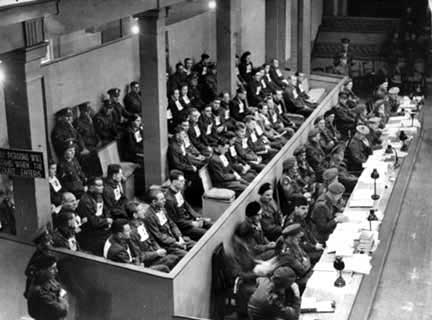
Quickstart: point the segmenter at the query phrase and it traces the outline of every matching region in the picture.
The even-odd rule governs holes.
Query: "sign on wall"
[[[12,149],[8,149],[0,148],[0,174],[18,177],[35,178],[45,178],[45,172],[42,152],[38,152],[27,150]]]

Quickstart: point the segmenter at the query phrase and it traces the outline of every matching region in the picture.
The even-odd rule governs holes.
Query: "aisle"
[[[380,282],[370,319],[377,320],[388,319],[421,320],[432,319],[432,108],[429,104],[425,109],[424,120],[424,136],[402,207],[401,213]]]

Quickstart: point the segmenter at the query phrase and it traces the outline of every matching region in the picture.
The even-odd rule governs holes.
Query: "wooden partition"
[[[174,315],[203,318],[209,318],[211,278],[211,258],[214,250],[219,243],[228,241],[238,223],[244,219],[245,208],[248,203],[258,198],[257,190],[264,182],[272,182],[281,176],[283,161],[291,155],[297,146],[306,142],[308,133],[313,124],[314,119],[329,109],[337,103],[338,95],[345,78],[314,75],[310,79],[309,84],[311,88],[321,87],[327,90],[326,95],[317,108],[290,140],[279,152],[247,188],[220,217],[213,226],[184,258],[180,262],[171,273],[174,279],[173,285],[174,295]]]

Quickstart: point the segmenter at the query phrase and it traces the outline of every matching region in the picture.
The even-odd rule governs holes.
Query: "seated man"
[[[107,170],[107,177],[104,183],[103,197],[105,206],[109,210],[110,214],[113,219],[121,218],[125,219],[127,218],[126,209],[127,199],[124,193],[123,186],[124,178],[122,170],[120,165],[116,164],[109,164]]]
[[[282,267],[277,269],[276,269],[270,277],[261,277],[257,279],[257,287],[250,299],[248,305],[248,309],[249,319],[254,320],[281,320],[298,320],[300,315],[300,310],[301,298],[299,288],[296,282],[296,274],[290,267]]]
[[[331,154],[330,165],[332,167],[333,167],[337,168],[338,172],[338,178],[339,182],[343,184],[345,188],[347,193],[351,193],[353,190],[358,180],[358,178],[354,175],[348,171],[346,163],[344,161],[344,149],[338,149],[340,150],[336,150]]]
[[[318,198],[311,213],[312,229],[315,237],[317,241],[324,245],[327,240],[336,227],[337,223],[340,223],[346,221],[346,217],[340,212],[337,206],[345,190],[344,186],[337,182],[330,185],[327,191]]]
[[[310,259],[308,255],[303,249],[300,244],[301,240],[304,235],[300,224],[295,223],[286,227],[282,232],[284,239],[283,245],[281,253],[279,257],[279,262],[284,265],[288,266],[294,270],[297,276],[297,284],[299,285],[300,293],[302,293],[306,287],[307,282],[312,275],[313,271],[312,265]]]
[[[201,130],[199,123],[199,119],[201,115],[197,109],[193,108],[189,111],[189,117],[190,125],[188,131],[188,135],[191,142],[198,150],[202,154],[207,157],[211,155],[212,151],[212,147],[211,147],[209,142],[204,134]]]
[[[323,245],[318,242],[312,232],[310,224],[306,220],[309,210],[309,202],[304,196],[298,195],[293,198],[293,204],[294,210],[289,216],[285,223],[285,227],[294,224],[299,224],[301,228],[303,235],[300,241],[300,245],[303,250],[308,254],[312,265],[316,264],[319,260],[323,252]]]
[[[261,206],[262,212],[261,224],[265,237],[271,241],[275,241],[281,236],[283,215],[273,198],[273,189],[270,183],[263,183],[258,190],[258,193],[260,196],[259,202]]]
[[[246,116],[252,114],[252,112],[249,107],[248,105],[247,98],[246,100],[247,95],[245,90],[241,88],[239,88],[235,97],[231,100],[230,107],[230,111],[231,117],[235,119],[237,121],[243,121]]]
[[[177,226],[167,213],[165,207],[166,200],[163,192],[158,189],[150,189],[148,196],[150,203],[150,205],[145,214],[144,221],[146,228],[162,248],[166,249],[168,253],[173,254],[181,258],[185,255],[189,249],[196,243],[183,235]]]
[[[320,135],[319,130],[315,128],[311,128],[308,134],[308,142],[306,145],[306,155],[307,161],[314,171],[315,172],[317,181],[320,182],[322,181],[322,173],[328,166],[325,153],[321,147],[320,142]]]
[[[366,126],[362,125],[358,125],[356,128],[356,132],[350,142],[347,148],[345,155],[347,163],[349,170],[360,174],[363,169],[363,162],[364,164],[372,153],[372,149],[369,141],[366,136],[369,134],[369,130]]]
[[[293,209],[293,205],[292,200],[295,195],[303,195],[304,191],[304,186],[299,175],[297,165],[296,159],[293,157],[288,157],[283,163],[283,170],[282,175],[278,182],[278,190],[280,201],[281,209],[284,215],[289,215]]]
[[[341,134],[343,139],[346,140],[354,133],[356,122],[356,117],[347,104],[348,100],[348,95],[344,92],[339,92],[338,104],[334,107],[335,117],[335,125],[337,129]]]
[[[130,121],[122,138],[121,151],[124,161],[134,162],[135,163],[142,164],[144,155],[143,138],[144,138],[143,133],[142,120],[140,116],[136,114],[130,116]]]
[[[218,140],[214,150],[214,154],[212,156],[209,161],[208,168],[211,180],[215,187],[222,188],[226,188],[235,191],[237,196],[246,189],[248,185],[248,181],[244,180],[238,172],[236,172],[230,162],[226,156],[226,154],[228,147],[228,142],[225,138],[218,139]]]
[[[81,249],[92,253],[101,256],[103,252],[103,247],[106,239],[108,238],[113,220],[110,215],[109,211],[104,205],[103,196],[102,197],[104,185],[102,177],[95,177],[90,179],[89,180],[89,190],[82,196],[76,211],[82,220],[86,218],[87,222],[82,225],[82,230],[79,234],[78,239]]]
[[[207,158],[202,154],[199,151],[192,143],[189,136],[190,123],[188,118],[184,118],[180,125],[186,133],[183,135],[184,139],[184,145],[187,153],[192,164],[198,168],[200,168],[207,162],[208,158]]]
[[[80,230],[77,225],[77,222],[74,211],[64,211],[58,214],[57,221],[57,227],[54,231],[52,236],[53,240],[53,246],[56,247],[68,249],[74,251],[79,251],[79,247],[78,243],[76,239],[76,235]]]
[[[250,106],[256,107],[263,102],[263,97],[264,95],[262,86],[260,82],[263,74],[262,69],[258,69],[254,71],[253,72],[253,77],[248,81],[247,86],[247,99]]]
[[[166,203],[165,207],[169,217],[170,217],[180,230],[183,235],[187,236],[193,240],[198,241],[212,225],[210,219],[200,216],[183,197],[183,193],[185,188],[185,178],[183,173],[178,170],[171,170],[170,175],[170,179],[171,183],[165,195],[166,199]]]
[[[285,89],[283,93],[283,97],[288,108],[288,112],[303,115],[306,119],[313,111],[313,109],[306,105],[303,99],[298,95],[296,85],[296,76],[292,75],[288,77],[288,84]]]
[[[236,134],[232,132],[227,132],[225,135],[228,141],[228,151],[226,155],[234,170],[239,173],[241,177],[245,180],[249,182],[253,181],[257,174],[256,170],[252,169],[250,165],[242,158],[239,155],[236,150],[235,144],[236,138]]]
[[[248,142],[248,138],[246,134],[246,127],[244,123],[238,122],[236,125],[236,129],[235,133],[236,135],[236,139],[234,144],[236,152],[243,160],[255,170],[258,172],[262,170],[265,166],[262,160],[263,160],[261,156],[257,155],[250,146]]]
[[[131,227],[131,245],[139,258],[140,262],[144,264],[144,267],[147,267],[161,271],[161,269],[168,269],[169,272],[174,267],[181,257],[172,254],[168,254],[166,250],[161,247],[147,230],[144,223],[145,215],[145,206],[141,203],[134,201],[127,203],[126,210],[130,220],[129,223]]]
[[[245,119],[247,140],[250,147],[256,154],[262,156],[264,160],[268,163],[273,157],[273,156],[277,154],[277,150],[271,147],[270,143],[266,137],[262,135],[258,136],[256,120],[253,116],[247,116]]]
[[[275,252],[276,242],[270,242],[265,236],[261,224],[262,212],[260,204],[255,201],[248,204],[246,208],[246,217],[244,221],[240,225],[238,234],[245,242],[256,259],[262,260],[266,260],[271,258],[275,256]]]
[[[205,139],[209,145],[213,147],[216,143],[217,137],[217,133],[215,129],[215,125],[212,113],[212,109],[211,105],[208,105],[204,107],[204,108],[199,119],[199,127],[202,135],[203,134],[205,138]]]
[[[87,179],[78,161],[75,156],[76,147],[72,140],[69,140],[64,148],[63,157],[60,159],[58,167],[58,176],[61,184],[65,190],[71,192],[79,199],[83,193],[86,189],[86,183]]]
[[[111,234],[106,241],[104,245],[103,252],[104,258],[111,260],[115,262],[124,263],[129,263],[140,264],[139,259],[130,244],[131,228],[127,219],[118,219],[113,222],[111,229]]]

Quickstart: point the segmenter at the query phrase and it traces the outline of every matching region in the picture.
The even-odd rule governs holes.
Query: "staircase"
[[[358,60],[371,61],[384,60],[382,53],[382,49],[386,40],[393,31],[399,29],[399,19],[377,18],[349,17],[328,17],[324,17],[317,36],[312,54],[312,68],[325,68],[333,63],[333,57],[340,52],[341,48],[340,39],[345,37],[351,40],[351,50],[354,59]]]

